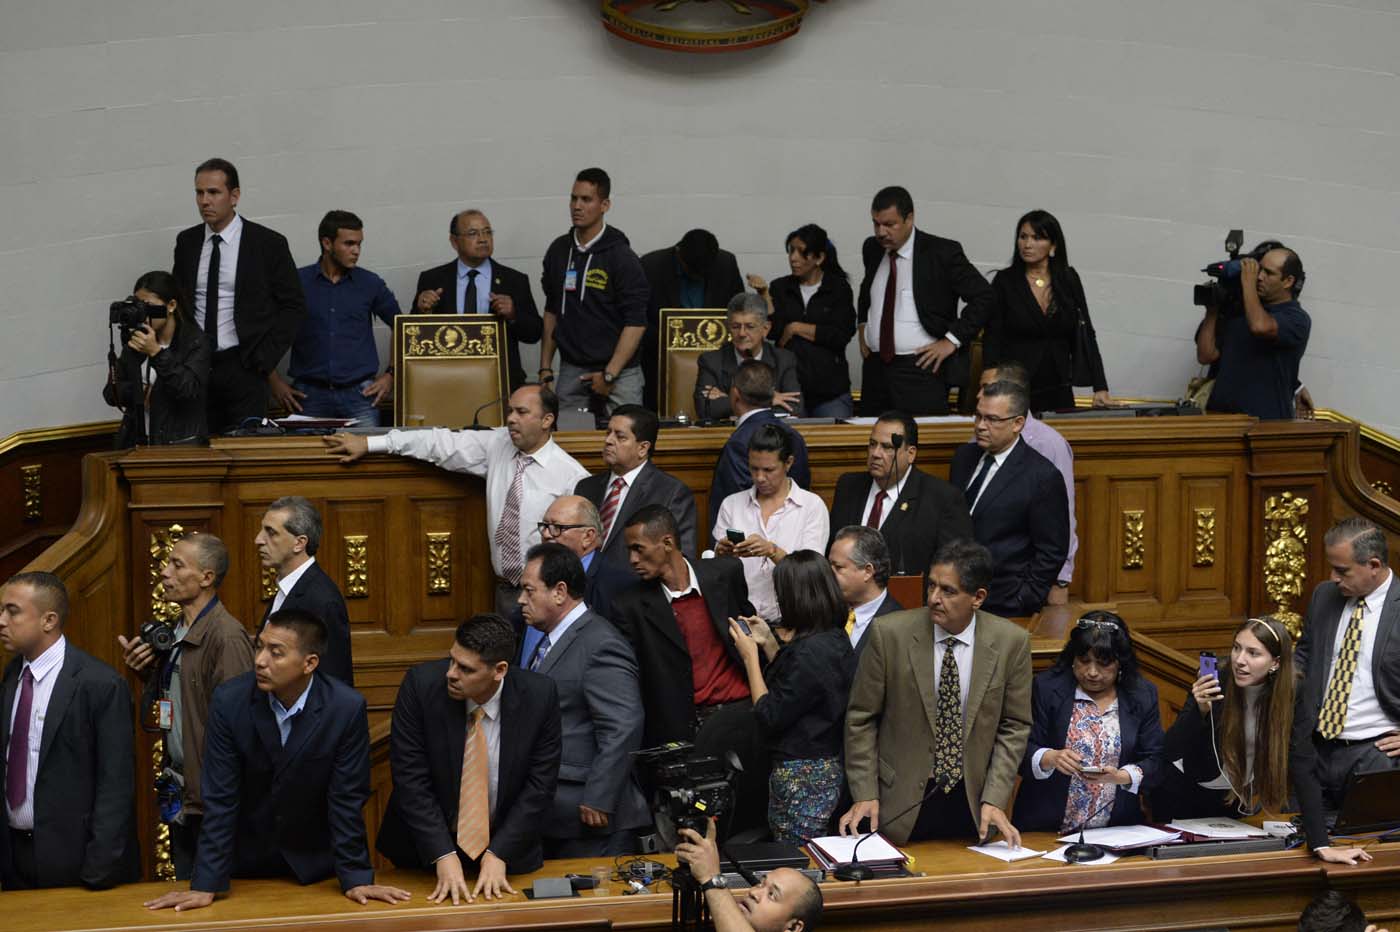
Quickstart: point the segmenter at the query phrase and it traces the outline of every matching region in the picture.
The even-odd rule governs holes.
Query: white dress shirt
[[[274,693],[268,693],[269,704],[274,715],[281,739],[281,743],[284,747],[290,736],[292,725],[292,718],[303,711],[315,680],[314,672],[305,688],[290,708],[283,706]]]
[[[231,222],[218,234],[221,238],[218,280],[218,305],[219,311],[217,332],[218,350],[223,351],[239,344],[234,316],[236,273],[243,222],[236,213]],[[204,239],[197,268],[194,299],[196,324],[203,331],[205,321],[208,273],[212,247],[211,239],[216,233],[206,224],[204,230]]]
[[[271,610],[273,612],[280,610],[296,584],[315,561],[314,556],[308,558],[305,562],[277,582],[277,591],[274,597]]]
[[[894,331],[895,351],[897,355],[914,354],[918,348],[936,340],[924,328],[918,316],[913,289],[912,269],[916,231],[911,231],[910,236],[896,252],[896,286]],[[872,277],[869,293],[869,309],[865,332],[866,343],[877,356],[881,350],[880,333],[890,261],[887,253],[882,253],[880,263]]]
[[[459,258],[456,264],[457,271],[456,292],[456,306],[459,314],[490,314],[490,295],[493,270],[491,260],[487,258],[474,270],[478,272],[475,281],[477,289],[475,307],[465,308],[465,295],[470,279],[469,273],[473,269]]]
[[[21,678],[25,669],[29,670],[34,680],[33,685],[28,736],[28,756],[25,800],[18,809],[11,809],[7,800],[5,804],[9,826],[18,830],[29,831],[34,830],[34,792],[47,708],[66,656],[66,637],[60,636],[58,640],[32,662],[25,662],[21,669]],[[14,736],[15,719],[20,698],[21,681],[17,681],[13,704],[8,711],[10,723],[9,735]],[[0,753],[8,754],[9,748],[0,748]]]
[[[668,601],[672,602],[692,592],[698,595],[703,595],[692,564],[686,559],[687,570],[689,575],[686,586],[678,591],[671,590],[662,583],[661,587]]]
[[[951,641],[957,641],[959,646],[954,647],[954,658],[959,677],[960,700],[965,720],[967,698],[969,694],[977,618],[974,611],[973,618],[965,629],[956,636],[949,634],[940,627],[935,625],[934,673],[935,679],[934,687],[935,703],[941,676],[944,655]]]
[[[617,534],[621,532],[621,528],[618,519],[622,512],[623,506],[640,473],[645,467],[649,461],[643,461],[643,463],[626,473],[621,477],[624,483],[619,492],[616,508],[613,514],[613,524],[608,530],[608,537],[600,543],[600,547]],[[604,490],[603,499],[604,503],[610,494],[612,485],[618,477],[610,472]]]
[[[877,597],[863,604],[853,607],[855,618],[852,630],[849,636],[850,643],[853,649],[857,646],[882,603],[887,595],[887,590],[882,590]]]
[[[785,501],[765,522],[756,493],[753,487],[728,495],[720,506],[713,534],[715,541],[722,539],[729,528],[742,531],[746,536],[757,535],[774,543],[787,553],[807,548],[823,553],[829,532],[829,514],[821,497],[801,487],[789,478],[789,489]],[[766,557],[742,557],[751,602],[759,616],[770,622],[780,617],[773,581],[774,563]]]
[[[990,454],[984,451],[983,456],[979,458],[975,465],[970,478],[964,490],[971,487],[984,465],[986,457],[990,455],[993,460],[993,464],[982,483],[977,495],[969,509],[969,513],[975,512],[976,507],[1004,463],[1019,442],[1021,442],[1019,437],[998,454]]]
[[[876,529],[882,528],[899,498],[912,470],[912,465],[897,482],[893,487],[886,491],[886,498],[882,505],[882,509],[879,522]],[[881,489],[872,478],[861,520],[861,525],[867,525],[876,499]]]
[[[486,478],[487,532],[493,567],[498,577],[504,577],[500,554],[497,549],[495,533],[503,515],[507,496],[514,478],[516,450],[507,428],[502,427],[487,431],[453,431],[442,428],[405,431],[393,429],[384,435],[367,437],[369,452],[388,452],[424,460],[451,471],[471,473]],[[555,499],[572,493],[577,482],[589,473],[551,438],[531,455],[535,461],[523,473],[519,537],[522,555],[540,540],[537,525]]]
[[[1362,620],[1361,642],[1343,729],[1338,737],[1345,740],[1359,740],[1373,738],[1385,733],[1400,730],[1400,725],[1388,718],[1377,699],[1373,674],[1374,649],[1380,617],[1390,587],[1395,577],[1393,572],[1387,571],[1387,576],[1380,586],[1364,598],[1366,605]],[[1356,599],[1348,599],[1344,606],[1331,649],[1328,677],[1325,682],[1330,684],[1333,669],[1345,638],[1345,632],[1356,603]]]

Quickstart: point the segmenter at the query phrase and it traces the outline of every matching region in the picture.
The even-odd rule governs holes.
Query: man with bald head
[[[458,258],[419,274],[413,312],[440,314],[492,314],[509,324],[507,346],[511,390],[516,389],[527,381],[520,359],[519,343],[538,343],[542,333],[542,320],[533,298],[528,278],[523,273],[493,260],[494,232],[488,219],[479,209],[468,209],[453,215],[449,228],[449,240]]]

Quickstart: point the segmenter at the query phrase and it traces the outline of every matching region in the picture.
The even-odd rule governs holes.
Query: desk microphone
[[[472,423],[464,429],[476,431],[479,430],[491,430],[492,428],[486,425],[481,425],[479,421],[479,417],[482,412],[493,405],[497,404],[507,396],[503,395],[491,400],[477,408],[473,416]]]
[[[1103,857],[1106,852],[1104,846],[1084,841],[1084,831],[1087,823],[1112,806],[1117,796],[1116,791],[1109,799],[1089,816],[1081,822],[1078,828],[1079,838],[1077,842],[1067,847],[1064,852],[1065,859],[1068,863],[1081,864],[1095,861]]]
[[[837,866],[833,873],[836,879],[844,881],[859,881],[873,879],[875,875],[873,869],[859,862],[858,849],[863,842],[879,832],[873,829],[858,840],[852,850],[852,858],[850,863]],[[943,792],[943,787],[936,785],[913,804],[891,818],[886,820],[887,824],[896,821],[904,815],[919,807],[936,793]]]

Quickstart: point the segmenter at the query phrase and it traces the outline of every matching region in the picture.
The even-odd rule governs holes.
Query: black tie
[[[970,513],[971,512],[989,472],[995,461],[993,456],[983,453],[982,464],[971,485],[965,490],[965,499]]]
[[[211,352],[218,352],[218,343],[217,330],[219,307],[219,282],[221,237],[216,233],[211,239],[211,249],[207,279],[204,327],[204,331],[211,347]]]
[[[476,279],[479,273],[478,269],[469,269],[467,273],[468,281],[464,295],[464,306],[461,311],[463,314],[473,314],[477,313],[477,298]]]

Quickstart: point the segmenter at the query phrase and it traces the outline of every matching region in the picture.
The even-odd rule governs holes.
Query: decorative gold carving
[[[276,567],[263,567],[261,574],[260,587],[260,594],[262,601],[269,602],[275,599],[277,592],[277,585],[278,579]]]
[[[1121,535],[1122,569],[1136,569],[1144,567],[1145,557],[1144,524],[1144,510],[1123,510],[1121,514]]]
[[[493,319],[483,319],[441,324],[409,324],[404,326],[403,334],[406,339],[404,353],[406,357],[468,358],[494,358],[498,357],[499,335],[499,323]]]
[[[1194,510],[1194,534],[1193,565],[1197,567],[1209,567],[1215,564],[1215,549],[1216,515],[1214,507],[1199,507]]]
[[[651,3],[632,0],[601,0],[600,10],[604,28],[618,37],[657,49],[693,53],[711,53],[747,50],[782,41],[797,33],[810,7],[810,0],[787,0],[758,3],[753,0],[723,0],[717,3],[704,0],[657,0]]]
[[[158,529],[151,532],[149,551],[150,560],[151,618],[168,623],[180,617],[181,609],[179,605],[165,599],[163,586],[160,580],[161,572],[168,559],[174,543],[184,537],[186,532],[182,525],[175,523],[164,529]]]
[[[1264,559],[1264,582],[1266,594],[1276,607],[1272,614],[1285,625],[1295,638],[1301,635],[1302,617],[1292,609],[1294,601],[1301,596],[1307,573],[1307,546],[1308,532],[1306,519],[1309,509],[1308,499],[1289,491],[1265,498],[1264,511],[1266,548]]]
[[[368,594],[368,566],[367,545],[368,535],[357,534],[355,535],[344,535],[343,542],[345,557],[345,596],[349,598],[365,598]]]
[[[667,349],[674,350],[710,351],[722,347],[729,339],[726,320],[708,315],[673,315],[668,317]]]
[[[39,520],[42,515],[41,485],[42,479],[41,473],[42,467],[41,463],[21,467],[23,495],[23,516],[25,521],[32,521]]]
[[[154,836],[155,848],[155,874],[158,881],[174,881],[176,877],[171,851],[170,828],[157,814]],[[151,759],[153,778],[157,780],[162,776],[164,755],[164,736],[153,741]]]
[[[1386,496],[1394,498],[1395,496],[1391,484],[1385,480],[1376,480],[1371,484],[1374,491]]]
[[[451,590],[452,567],[451,562],[451,532],[427,532],[426,540],[427,591],[429,595],[449,594]]]

